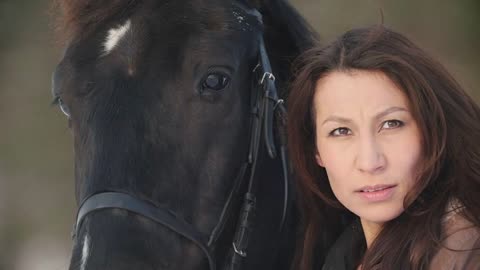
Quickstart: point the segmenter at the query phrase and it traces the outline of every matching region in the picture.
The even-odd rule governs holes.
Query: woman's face
[[[345,207],[365,221],[380,224],[395,218],[403,212],[403,200],[415,180],[416,174],[422,151],[420,131],[410,111],[407,97],[390,79],[381,72],[351,70],[346,72],[336,71],[328,74],[317,82],[314,100],[314,108],[316,128],[317,160],[318,164],[326,169],[331,187],[336,197]]]

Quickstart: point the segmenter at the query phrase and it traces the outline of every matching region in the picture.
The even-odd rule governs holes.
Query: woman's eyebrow
[[[385,110],[376,114],[374,118],[376,119],[380,119],[389,114],[394,112],[401,111],[408,112],[408,110],[406,108],[394,106],[389,108],[388,108]]]
[[[408,112],[408,110],[402,107],[393,106],[395,107],[390,107],[378,113],[373,117],[376,119],[380,119],[389,114],[394,112],[401,111]],[[348,124],[352,123],[352,120],[348,118],[332,115],[334,116],[330,116],[323,121],[321,125],[323,125],[328,122],[335,122],[344,124]]]
[[[350,119],[338,116],[331,116],[327,118],[322,122],[322,126],[323,125],[328,122],[336,122],[346,124],[348,124],[352,122],[352,120]]]

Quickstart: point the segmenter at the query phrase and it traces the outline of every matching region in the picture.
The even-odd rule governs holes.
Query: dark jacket
[[[325,260],[322,270],[351,270],[355,269],[358,255],[356,256],[354,255],[362,253],[365,248],[365,245],[363,245],[364,240],[363,232],[360,225],[360,222],[357,220],[347,227],[334,244],[330,249]]]
[[[429,270],[480,270],[480,228],[474,226],[462,216],[454,211],[448,211],[442,223],[445,236],[442,242],[442,246],[432,259]],[[362,247],[364,240],[363,232],[359,222],[357,222],[347,227],[329,251],[325,260],[322,270],[356,270],[357,265],[360,260],[359,256],[364,252],[365,246]]]

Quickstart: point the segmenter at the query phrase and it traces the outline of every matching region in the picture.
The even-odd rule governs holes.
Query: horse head
[[[271,114],[280,107],[291,60],[314,41],[314,34],[293,8],[283,1],[223,1],[178,0],[172,1],[140,0],[121,1],[65,0],[60,3],[64,10],[65,28],[69,34],[65,53],[53,76],[53,94],[58,105],[66,115],[74,138],[76,199],[80,208],[74,232],[74,242],[70,270],[116,269],[212,269],[218,266],[234,267],[236,257],[246,269],[268,269],[292,256],[281,256],[293,242],[292,207],[285,204],[284,174],[273,134]],[[250,190],[249,179],[259,179],[253,184],[258,196],[253,200],[257,209],[254,226],[250,228],[241,224],[250,222],[249,217],[239,218],[246,209],[241,207],[242,195]],[[281,93],[265,97],[264,91],[275,82]],[[249,234],[250,241],[241,238],[235,247],[239,227]]]

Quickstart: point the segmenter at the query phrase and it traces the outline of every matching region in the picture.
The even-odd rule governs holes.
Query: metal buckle
[[[264,81],[267,76],[268,76],[268,79],[272,79],[270,80],[275,81],[275,77],[272,73],[268,72],[265,72],[263,75],[261,81],[260,79],[260,84],[263,84]]]
[[[242,257],[246,257],[247,255],[248,254],[244,251],[238,250],[235,244],[235,242],[232,242],[233,248],[234,248],[234,252]]]
[[[285,103],[284,102],[284,100],[282,99],[278,99],[276,102],[276,103],[273,108],[273,111],[275,111],[278,105]]]

